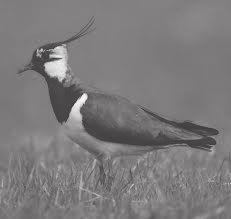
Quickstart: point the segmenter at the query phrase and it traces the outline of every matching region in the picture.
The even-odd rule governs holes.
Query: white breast
[[[80,112],[80,111],[82,107],[85,103],[87,101],[88,97],[87,93],[84,93],[76,102],[73,106],[70,113],[69,117],[65,125],[69,130],[71,130],[75,131],[83,129],[82,122],[82,116]]]
[[[85,92],[76,102],[73,106],[70,113],[68,120],[64,123],[63,124],[63,129],[65,134],[73,141],[91,153],[97,155],[100,151],[97,146],[98,143],[97,140],[90,136],[85,130],[82,123],[82,115],[80,111],[82,107],[86,102],[88,98],[88,96]]]

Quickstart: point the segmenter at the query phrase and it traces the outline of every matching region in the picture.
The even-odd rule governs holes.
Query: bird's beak
[[[21,69],[18,70],[17,74],[20,74],[26,71],[31,70],[33,69],[33,65],[34,64],[30,63],[28,64]]]

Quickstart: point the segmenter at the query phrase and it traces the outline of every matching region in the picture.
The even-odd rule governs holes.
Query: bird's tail
[[[217,135],[219,134],[219,131],[216,129],[199,125],[194,123],[190,121],[186,121],[180,122],[167,119],[164,117],[155,113],[154,113],[148,109],[142,106],[140,106],[144,111],[153,117],[161,121],[171,125],[178,128],[184,129],[191,132],[205,137]]]
[[[212,147],[216,144],[216,140],[209,136],[214,136],[219,134],[219,131],[216,129],[196,124],[190,121],[186,121],[180,122],[167,119],[157,114],[152,112],[148,109],[144,107],[140,106],[143,110],[154,118],[165,123],[177,128],[175,131],[178,133],[177,136],[181,135],[180,140],[177,140],[176,144],[178,143],[190,146],[190,147],[204,150],[208,151],[212,151]],[[188,131],[182,135],[182,132],[177,129]]]
[[[207,137],[203,138],[194,140],[189,140],[184,142],[189,146],[193,148],[200,149],[208,151],[212,151],[212,148],[215,144],[216,146],[216,140],[211,137]]]
[[[189,121],[186,121],[178,123],[178,127],[182,128],[188,131],[190,131],[197,134],[204,136],[212,136],[217,135],[219,134],[218,130],[217,130],[213,128],[202,126]]]

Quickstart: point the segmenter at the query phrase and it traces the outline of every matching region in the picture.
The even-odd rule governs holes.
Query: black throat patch
[[[79,90],[75,83],[71,84],[67,84],[69,85],[67,86],[60,82],[56,79],[49,78],[47,81],[50,97],[51,102],[53,109],[53,110],[58,121],[60,123],[66,122],[69,116],[71,110],[73,106],[79,97],[83,94],[83,90],[79,88]]]

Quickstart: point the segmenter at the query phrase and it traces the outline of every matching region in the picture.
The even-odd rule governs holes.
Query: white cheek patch
[[[68,69],[66,61],[65,61],[62,59],[58,60],[45,63],[44,65],[45,69],[44,69],[47,74],[48,75],[53,78],[57,78],[61,83],[66,76],[66,73]]]
[[[55,78],[57,78],[61,83],[66,76],[66,72],[68,71],[67,58],[68,60],[67,50],[65,45],[61,45],[53,49],[51,55],[50,53],[49,58],[59,58],[58,60],[54,60],[49,62],[46,62],[44,65],[45,69],[44,69],[45,71],[50,77]]]

